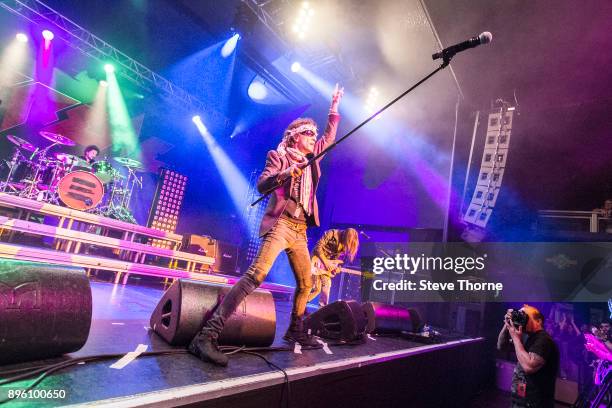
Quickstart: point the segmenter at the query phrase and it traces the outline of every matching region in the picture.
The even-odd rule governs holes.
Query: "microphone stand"
[[[438,72],[448,66],[454,54],[449,53],[444,55],[442,64],[433,71],[397,97],[388,103],[379,110],[366,119],[342,137],[333,143],[321,152],[310,159],[302,168],[302,169],[312,165],[314,163],[321,157],[333,149],[339,144],[372,120],[378,115],[383,112],[398,101],[411,92]],[[288,177],[278,185],[265,191],[257,200],[250,204],[251,207],[256,205],[268,196],[274,191],[291,179],[291,177]]]

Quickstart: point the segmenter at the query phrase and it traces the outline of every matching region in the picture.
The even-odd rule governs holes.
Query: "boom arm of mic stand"
[[[305,168],[312,165],[318,159],[333,149],[339,144],[376,117],[416,88],[438,72],[446,67],[450,62],[452,56],[444,58],[443,63],[437,68],[425,77],[384,106],[379,110],[358,125],[342,137],[333,143],[321,152],[309,160],[302,168]],[[288,177],[278,185],[266,191],[256,200],[250,206],[254,206],[271,194],[275,190],[286,183],[292,177]]]

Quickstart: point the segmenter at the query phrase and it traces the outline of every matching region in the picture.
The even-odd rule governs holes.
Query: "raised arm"
[[[510,335],[507,327],[506,322],[510,320],[513,309],[507,309],[506,313],[504,317],[503,324],[502,328],[498,336],[497,349],[501,351],[504,351],[508,349],[510,345]]]
[[[511,322],[506,321],[506,327],[512,339],[518,361],[526,374],[533,374],[542,368],[546,362],[545,358],[540,354],[533,352],[527,352],[522,342],[522,327],[515,328]]]
[[[315,144],[313,153],[317,155],[335,141],[338,125],[340,118],[338,111],[339,105],[344,93],[344,87],[340,88],[338,84],[336,84],[332,97],[328,118],[325,130],[322,136]]]
[[[497,350],[502,351],[506,350],[509,348],[510,342],[510,336],[505,324],[504,324],[498,336],[497,345]]]

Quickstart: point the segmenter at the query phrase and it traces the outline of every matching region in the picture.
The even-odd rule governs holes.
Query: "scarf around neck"
[[[312,172],[311,166],[308,166],[302,169],[302,174],[300,178],[299,202],[302,206],[308,215],[312,214],[312,205],[313,199],[312,195],[313,191]],[[290,163],[291,164],[305,164],[308,160],[304,154],[295,148],[289,147],[284,147],[284,152]]]

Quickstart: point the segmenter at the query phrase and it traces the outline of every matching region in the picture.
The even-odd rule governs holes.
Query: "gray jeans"
[[[217,308],[212,316],[205,324],[202,330],[203,333],[216,339],[223,328],[226,321],[248,295],[261,285],[282,249],[286,252],[296,281],[296,285],[291,316],[291,328],[296,328],[304,314],[308,297],[312,287],[312,280],[309,254],[305,229],[298,231],[292,227],[292,223],[280,218],[276,224],[269,232],[265,234],[257,256],[244,275],[234,285]]]

